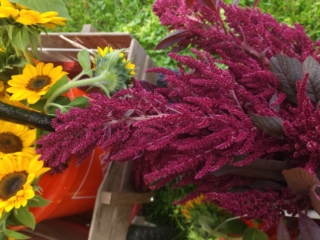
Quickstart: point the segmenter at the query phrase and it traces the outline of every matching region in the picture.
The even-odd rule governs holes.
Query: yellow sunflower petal
[[[32,188],[30,189],[26,189],[24,193],[24,197],[28,200],[28,199],[32,199],[35,195],[35,193]]]
[[[43,70],[44,64],[45,63],[41,62],[36,65],[37,75],[43,75]]]
[[[21,207],[21,203],[20,199],[22,198],[17,198],[15,202],[14,203],[14,207],[17,209]]]
[[[20,200],[21,202],[22,207],[25,207],[27,204],[27,199],[25,198],[23,198]]]
[[[41,96],[37,94],[33,94],[31,95],[27,98],[27,102],[30,104],[34,104],[39,101],[39,100],[41,97]]]
[[[25,66],[24,70],[23,68],[23,75],[25,75],[30,79],[31,79],[37,76],[38,75],[37,70],[34,66],[28,63]]]
[[[1,6],[4,7],[9,7],[14,8],[14,5],[10,2],[7,0],[1,0]]]
[[[1,209],[5,206],[7,205],[7,201],[4,201],[0,200],[0,207]]]
[[[6,205],[4,207],[5,211],[8,212],[12,210],[14,206],[14,201],[8,201]]]
[[[23,147],[29,147],[35,143],[36,137],[36,131],[38,130],[34,129],[30,129],[30,130],[23,133],[22,132],[20,136],[23,142]]]
[[[31,157],[37,154],[36,153],[35,147],[24,147],[22,150],[23,153],[30,156]]]
[[[36,178],[37,178],[41,176],[43,174],[49,171],[51,168],[47,167],[45,167],[43,168],[37,172],[35,179]]]
[[[35,180],[35,176],[37,176],[33,173],[29,173],[26,183],[29,184],[30,184]]]

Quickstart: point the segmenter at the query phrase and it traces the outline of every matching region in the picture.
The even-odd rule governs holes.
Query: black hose
[[[134,225],[134,224],[129,227],[126,240],[173,240],[175,236],[175,232],[172,228],[164,226],[155,226],[157,227],[146,226]]]
[[[7,121],[24,125],[34,128],[41,129],[47,131],[53,132],[54,130],[51,124],[52,121],[54,117],[53,116],[49,116],[45,114],[33,111],[26,109],[24,109],[14,106],[1,102],[0,103],[0,119]]]

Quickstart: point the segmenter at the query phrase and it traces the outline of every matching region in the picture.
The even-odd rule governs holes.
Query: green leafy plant
[[[84,24],[91,24],[100,31],[105,32],[128,32],[134,36],[150,56],[159,66],[163,66],[171,68],[175,68],[176,66],[175,62],[171,59],[167,57],[168,50],[155,51],[154,49],[156,45],[167,32],[166,28],[160,24],[159,20],[152,11],[152,6],[155,0],[136,0],[132,1],[126,0],[120,0],[116,2],[105,0],[101,0],[97,1],[93,0],[86,0],[82,1],[78,0],[70,0],[66,2],[71,19],[68,23],[68,25],[62,28],[58,28],[53,31],[60,32],[80,32]]]

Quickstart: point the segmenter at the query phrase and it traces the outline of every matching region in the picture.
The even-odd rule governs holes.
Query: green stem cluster
[[[114,81],[116,77],[111,71],[106,70],[97,76],[84,79],[79,79],[83,74],[82,72],[77,76],[65,84],[54,90],[53,92],[47,100],[44,107],[44,112],[48,112],[50,106],[54,106],[58,105],[54,102],[57,98],[58,97],[67,92],[71,89],[86,86],[96,86],[102,89],[105,93],[105,94],[109,95],[109,93],[105,85],[108,85],[108,81],[106,81],[106,79]]]

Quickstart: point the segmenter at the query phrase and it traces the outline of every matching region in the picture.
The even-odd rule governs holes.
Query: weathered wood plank
[[[135,192],[109,192],[103,191],[102,193],[101,191],[100,202],[103,204],[111,205],[124,204],[143,203],[145,203],[152,202],[153,192],[143,192],[139,193]]]

